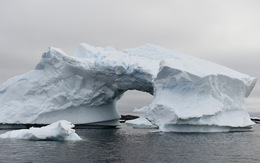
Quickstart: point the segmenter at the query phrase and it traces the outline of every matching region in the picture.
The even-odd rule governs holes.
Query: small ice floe
[[[159,128],[157,127],[159,126],[154,125],[144,117],[142,116],[138,118],[133,120],[129,120],[125,122],[128,126],[132,126],[134,128],[149,129]]]
[[[72,123],[65,120],[61,120],[59,121],[58,121],[46,126],[38,128],[32,127],[28,129],[15,130],[6,132],[6,133],[0,135],[0,138],[8,138],[19,139],[38,140],[43,140],[62,141],[74,141],[81,140],[81,138],[76,134],[74,129],[71,129],[75,126]]]
[[[256,123],[260,124],[258,123],[260,123],[260,118],[258,117],[250,117],[250,119]]]
[[[144,106],[144,107],[137,109],[139,108],[135,108],[133,112],[142,113],[147,113],[149,111],[149,107],[148,106]]]

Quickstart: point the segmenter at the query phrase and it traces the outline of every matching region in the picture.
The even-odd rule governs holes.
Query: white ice
[[[48,124],[63,119],[65,119],[75,124],[83,124],[113,126],[119,125],[118,122],[120,115],[114,106],[119,98],[128,90],[137,90],[150,93],[155,97],[152,102],[145,110],[147,111],[144,116],[162,131],[170,131],[177,126],[185,127],[188,130],[194,126],[207,126],[204,128],[209,128],[213,126],[222,127],[238,128],[250,126],[254,124],[248,115],[245,100],[249,95],[253,88],[256,82],[256,78],[243,74],[226,67],[204,60],[187,55],[178,53],[155,45],[147,44],[140,47],[119,51],[111,47],[96,47],[82,43],[73,57],[66,55],[62,50],[55,48],[51,48],[42,55],[42,59],[37,65],[35,69],[27,73],[10,79],[0,86],[0,123],[17,124]]]
[[[136,108],[132,111],[134,112],[139,113],[145,113],[149,111],[149,107],[147,106],[145,106],[141,108]]]
[[[72,123],[65,120],[62,120],[51,124],[50,125],[39,128],[32,127],[29,129],[25,129],[9,131],[5,133],[0,135],[0,138],[7,138],[20,139],[39,140],[44,140],[63,141],[74,141],[81,140],[81,138],[76,134],[74,129],[71,129],[75,126]]]
[[[144,117],[142,116],[139,117],[139,118],[131,120],[127,120],[125,123],[129,126],[132,126],[133,128],[148,129],[154,128],[158,128],[158,126],[154,125]]]

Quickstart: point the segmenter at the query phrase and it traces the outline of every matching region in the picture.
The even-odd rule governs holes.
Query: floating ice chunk
[[[251,120],[258,124],[260,123],[260,118],[258,117],[250,117]]]
[[[133,128],[138,128],[147,129],[154,128],[158,128],[158,126],[154,125],[144,117],[142,116],[139,117],[139,118],[132,120],[127,120],[125,123],[129,126],[133,126]]]
[[[137,109],[139,108],[135,108],[133,112],[141,113],[145,113],[149,111],[149,107],[148,106],[144,106],[144,107]]]
[[[9,138],[20,139],[39,140],[47,140],[60,141],[69,140],[74,141],[81,140],[81,138],[76,134],[74,129],[71,129],[75,126],[73,124],[65,120],[62,120],[51,124],[50,125],[39,128],[32,127],[29,129],[23,129],[19,130],[9,131],[5,133],[0,135],[0,138]]]
[[[260,118],[258,117],[249,117],[252,119],[260,121]]]

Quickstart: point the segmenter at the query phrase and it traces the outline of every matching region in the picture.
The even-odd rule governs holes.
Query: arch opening
[[[143,114],[138,112],[133,112],[135,108],[141,108],[145,106],[148,106],[152,101],[153,97],[154,96],[149,93],[136,90],[128,90],[122,95],[121,99],[118,100],[116,104],[116,107],[118,111],[121,115],[132,115],[139,116]]]

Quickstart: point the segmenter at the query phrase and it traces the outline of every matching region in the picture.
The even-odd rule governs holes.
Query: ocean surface
[[[134,129],[123,124],[120,128],[112,129],[79,129],[75,131],[83,138],[83,141],[78,141],[74,142],[68,141],[35,141],[8,139],[0,139],[0,162],[23,163],[27,162],[46,163],[58,162],[63,163],[67,162],[72,163],[118,162],[137,163],[147,162],[152,163],[211,163],[222,163],[239,162],[260,163],[260,124],[254,125],[252,132],[211,133],[163,133],[153,129]],[[6,132],[6,130],[0,130],[0,134]]]

